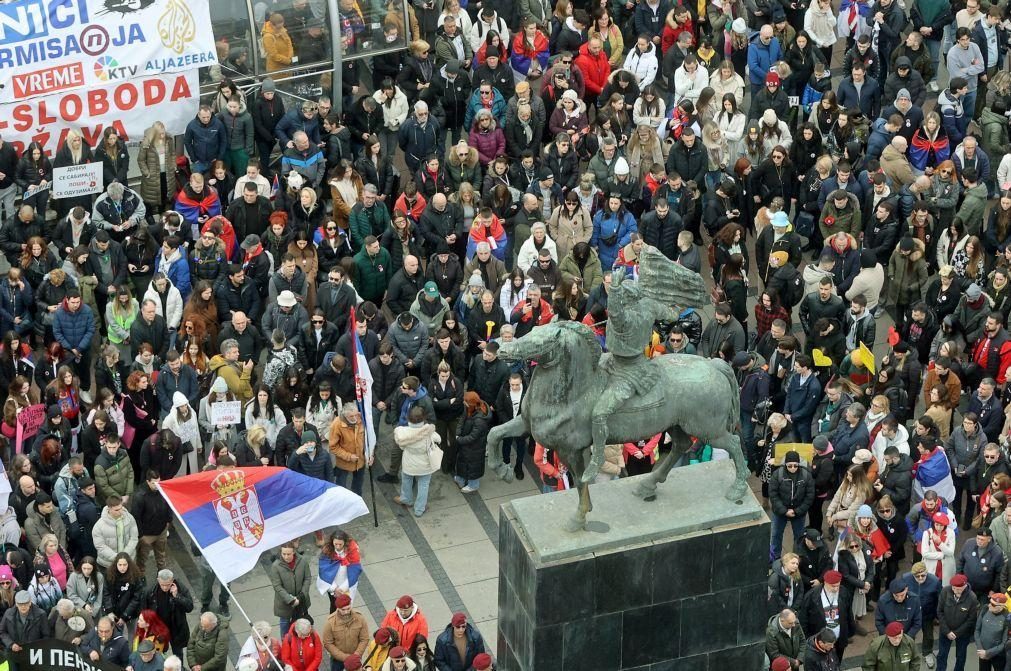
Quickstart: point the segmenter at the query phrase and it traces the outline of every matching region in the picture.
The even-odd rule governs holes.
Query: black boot
[[[523,480],[525,477],[525,475],[523,467],[523,463],[521,459],[517,459],[517,462],[514,468],[514,473],[517,480]]]

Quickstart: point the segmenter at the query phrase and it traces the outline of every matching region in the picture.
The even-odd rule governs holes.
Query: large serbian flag
[[[229,582],[251,571],[262,553],[303,535],[328,527],[340,525],[369,512],[361,497],[342,487],[280,467],[251,467],[201,473],[159,482],[161,493],[182,523],[221,582]]]

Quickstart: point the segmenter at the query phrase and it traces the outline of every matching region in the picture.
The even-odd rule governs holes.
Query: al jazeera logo
[[[157,25],[160,38],[163,45],[177,54],[182,54],[189,43],[196,37],[196,22],[185,0],[170,0],[165,10],[159,19]]]

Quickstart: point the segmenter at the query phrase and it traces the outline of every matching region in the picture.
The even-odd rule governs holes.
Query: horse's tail
[[[716,368],[718,372],[726,378],[731,391],[730,395],[731,401],[731,413],[727,420],[727,430],[731,433],[735,433],[739,430],[740,418],[740,393],[737,379],[730,365],[725,361],[721,359],[709,359],[710,363]]]

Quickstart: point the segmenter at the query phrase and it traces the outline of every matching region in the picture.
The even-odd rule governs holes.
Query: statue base
[[[591,486],[594,508],[586,531],[570,534],[562,525],[576,511],[578,496],[575,490],[513,500],[500,509],[498,668],[504,671],[538,671],[550,669],[665,671],[720,671],[731,668],[756,669],[761,667],[766,616],[769,520],[750,490],[741,502],[728,501],[722,496],[734,479],[732,462],[714,462],[672,470],[666,482],[658,487],[656,501],[645,502],[633,493],[640,476]]]

